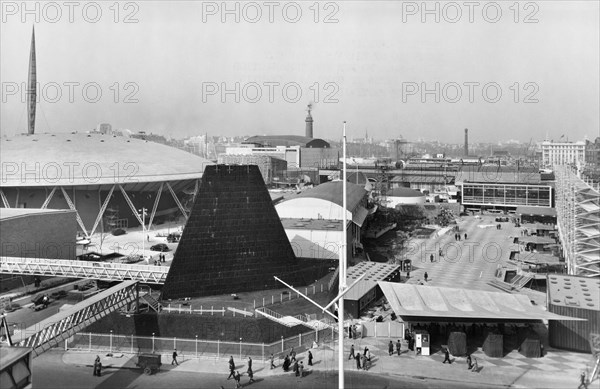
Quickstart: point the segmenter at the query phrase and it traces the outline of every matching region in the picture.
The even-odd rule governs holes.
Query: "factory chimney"
[[[465,132],[464,139],[464,156],[468,156],[469,155],[468,144],[468,129],[465,129],[464,132]]]
[[[32,33],[31,46],[30,50],[28,82],[27,91],[27,105],[28,127],[28,134],[34,134],[35,127],[36,105],[36,98],[37,100],[36,91],[37,87],[36,72],[36,63],[35,40],[35,32],[33,27]]]
[[[305,120],[306,126],[306,131],[305,135],[309,138],[313,138],[313,119],[311,115],[312,106],[312,102],[311,104],[308,104],[308,114]]]

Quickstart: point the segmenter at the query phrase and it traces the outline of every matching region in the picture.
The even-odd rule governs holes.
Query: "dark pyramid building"
[[[276,288],[282,287],[272,276],[276,276],[293,285],[306,285],[300,263],[295,256],[258,167],[254,165],[213,165],[206,167],[199,190],[162,290],[162,299],[173,299],[187,297],[197,297]]]

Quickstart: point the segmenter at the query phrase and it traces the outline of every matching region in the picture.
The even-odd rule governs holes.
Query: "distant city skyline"
[[[266,8],[257,22],[247,4],[231,2],[231,15],[220,8],[220,2],[157,2],[119,3],[121,9],[110,8],[112,3],[100,3],[101,17],[93,24],[93,11],[83,15],[81,6],[72,13],[73,22],[68,20],[69,10],[63,8],[60,18],[42,3],[2,3],[16,5],[17,9],[4,9],[0,31],[2,98],[0,113],[0,131],[3,136],[27,132],[26,102],[24,96],[32,25],[36,28],[37,66],[40,99],[36,132],[61,132],[90,130],[103,121],[118,129],[142,130],[175,138],[202,135],[294,134],[304,136],[306,106],[313,101],[314,137],[339,139],[342,121],[348,121],[348,137],[364,137],[365,132],[377,139],[425,139],[461,144],[465,127],[469,129],[470,143],[492,143],[507,139],[543,141],[568,136],[569,140],[595,139],[600,128],[599,35],[599,2],[519,2],[518,10],[500,1],[500,16],[494,20],[492,2],[481,2],[468,21],[469,9],[450,9],[447,3],[432,3],[432,14],[419,9],[421,2],[322,2],[315,8],[313,3],[281,3],[270,23]],[[291,4],[298,4],[301,15],[296,21]],[[454,11],[462,11],[460,20],[453,24]],[[23,4],[30,7],[30,14],[19,8]]]

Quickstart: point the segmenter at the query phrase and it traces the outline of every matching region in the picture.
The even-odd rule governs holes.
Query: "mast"
[[[342,211],[343,215],[342,228],[342,235],[340,255],[339,274],[339,294],[343,293],[346,288],[346,271],[347,239],[347,184],[346,169],[347,165],[346,156],[346,123],[344,120],[343,125],[343,171],[342,175],[343,195],[343,200]],[[343,345],[344,333],[344,298],[342,294],[338,302],[338,330],[339,334],[338,361],[338,369],[339,373],[338,388],[343,389],[344,387],[344,349]]]
[[[36,66],[35,37],[35,31],[33,26],[32,33],[31,46],[30,51],[27,96],[28,129],[28,134],[34,134],[35,128],[36,104],[36,98],[37,100],[36,91],[37,87]]]

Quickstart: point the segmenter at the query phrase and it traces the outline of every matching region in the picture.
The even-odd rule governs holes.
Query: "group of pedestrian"
[[[456,241],[461,241],[461,235],[460,233],[456,233],[454,234],[455,240]]]
[[[349,356],[348,360],[355,359],[356,363],[357,370],[368,370],[371,364],[371,360],[372,356],[367,346],[365,348],[362,355],[359,351],[355,353],[354,345],[351,345]]]
[[[388,348],[389,356],[392,356],[394,353],[394,344],[392,340],[389,341]],[[397,340],[396,345],[396,351],[398,356],[402,355],[401,354],[401,344],[400,340]]]
[[[501,230],[502,228],[501,224],[497,224],[496,228],[498,229],[496,230]]]
[[[161,262],[162,263],[166,262],[166,255],[162,253],[160,253],[158,259],[155,259],[154,261],[154,265],[157,266],[161,266]]]

